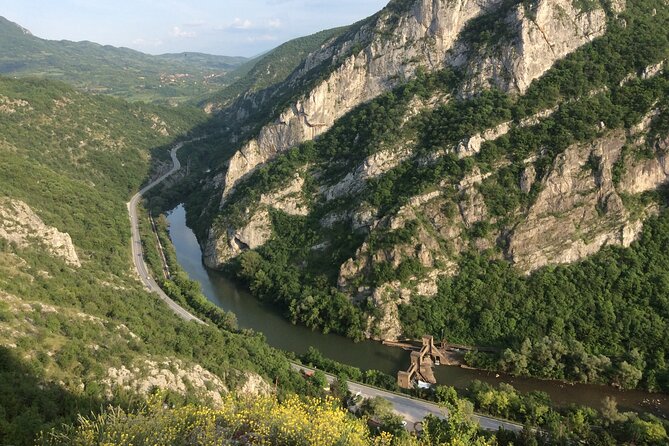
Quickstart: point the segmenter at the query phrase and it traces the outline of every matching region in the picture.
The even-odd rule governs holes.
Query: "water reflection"
[[[409,354],[403,350],[387,347],[377,342],[367,341],[356,343],[340,336],[312,331],[302,326],[291,325],[276,309],[262,304],[245,290],[219,273],[205,268],[201,259],[201,250],[193,233],[186,225],[184,206],[179,206],[169,213],[170,233],[181,266],[193,280],[199,281],[207,298],[225,310],[235,312],[240,327],[262,332],[266,337],[269,344],[277,348],[299,354],[304,353],[312,345],[329,358],[364,369],[376,369],[392,375],[408,366]],[[611,396],[617,400],[620,408],[624,410],[647,410],[664,417],[669,417],[669,396],[636,391],[620,391],[609,386],[570,384],[554,381],[519,378],[463,368],[442,366],[434,368],[437,382],[465,389],[473,379],[477,379],[494,384],[505,382],[524,392],[539,390],[548,393],[556,404],[564,405],[575,404],[599,406],[604,397]]]
[[[177,259],[192,279],[199,281],[207,298],[220,307],[236,314],[239,326],[243,328],[249,328],[264,333],[269,344],[280,349],[302,354],[312,345],[328,357],[344,363],[351,364],[364,369],[377,369],[394,375],[398,369],[406,367],[409,361],[409,353],[399,349],[387,348],[379,343],[370,341],[355,343],[346,338],[332,334],[325,335],[302,326],[292,325],[276,309],[261,303],[241,287],[218,272],[205,268],[201,260],[201,250],[193,233],[185,224],[185,211],[181,205],[168,214],[170,225],[170,234],[177,253]]]

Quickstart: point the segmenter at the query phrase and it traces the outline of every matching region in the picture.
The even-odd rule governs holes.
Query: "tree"
[[[435,393],[437,401],[449,405],[454,405],[457,403],[458,397],[457,391],[454,387],[450,386],[439,385],[436,389]]]
[[[638,369],[634,366],[630,364],[626,361],[622,361],[619,365],[616,373],[615,380],[622,388],[628,389],[632,389],[636,387],[642,376],[642,371]]]
[[[328,389],[328,382],[325,373],[317,369],[311,377],[310,380],[314,385],[316,387],[320,389]]]
[[[330,389],[333,397],[340,399],[343,402],[349,395],[349,390],[347,381],[346,377],[343,373],[339,373],[334,381],[330,385]]]
[[[606,423],[609,424],[617,423],[625,420],[627,418],[619,412],[617,407],[617,403],[614,397],[606,396],[602,402],[601,414]]]
[[[666,442],[669,438],[665,428],[659,420],[653,420],[647,421],[637,417],[635,417],[628,426],[628,433],[630,437],[635,443],[660,444],[666,444]]]
[[[392,414],[392,404],[386,398],[378,397],[368,398],[363,401],[360,406],[360,413],[367,416],[372,417],[376,417],[381,418],[388,415]]]

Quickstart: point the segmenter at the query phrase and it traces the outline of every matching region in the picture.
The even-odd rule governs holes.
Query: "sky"
[[[0,0],[0,15],[28,29],[36,36],[47,39],[87,40],[103,44],[128,47],[152,54],[172,52],[193,51],[232,56],[255,56],[293,38],[310,34],[325,29],[349,24],[373,14],[386,5],[387,0],[135,0]]]

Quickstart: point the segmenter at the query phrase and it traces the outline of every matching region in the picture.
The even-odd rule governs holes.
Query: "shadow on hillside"
[[[157,147],[151,150],[151,162],[152,168],[149,174],[141,184],[145,185],[162,173],[155,170],[157,166],[162,166],[163,170],[168,170],[169,151],[174,144],[183,141],[197,140],[186,144],[177,153],[182,166],[180,171],[168,179],[160,186],[156,187],[145,194],[145,202],[154,215],[171,210],[183,201],[188,201],[194,215],[199,215],[206,205],[206,197],[201,192],[203,181],[211,172],[219,169],[235,152],[241,144],[229,142],[236,129],[227,126],[221,115],[212,115],[205,122],[192,128],[184,135],[179,136],[170,144]]]
[[[35,439],[40,431],[45,431],[63,424],[75,422],[78,414],[86,415],[102,410],[108,403],[93,395],[100,393],[100,388],[93,383],[79,394],[72,393],[59,384],[42,379],[42,364],[37,360],[28,361],[19,357],[13,349],[0,347],[0,445],[31,446],[35,444]],[[119,405],[128,407],[128,403]]]

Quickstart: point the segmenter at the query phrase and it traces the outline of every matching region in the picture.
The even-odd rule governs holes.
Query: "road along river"
[[[400,349],[385,346],[378,342],[366,341],[355,343],[343,337],[311,331],[305,327],[292,325],[274,308],[262,304],[240,285],[228,279],[218,272],[207,269],[202,262],[201,250],[193,233],[186,225],[184,206],[178,206],[167,215],[170,226],[170,235],[176,250],[178,260],[191,279],[198,281],[208,299],[222,308],[236,314],[239,326],[264,333],[269,344],[280,349],[302,354],[312,345],[327,357],[363,369],[376,369],[394,376],[398,370],[407,368],[409,363],[409,353]],[[476,379],[493,384],[508,383],[523,392],[536,390],[546,392],[557,405],[577,404],[598,407],[606,396],[615,397],[621,409],[653,412],[669,419],[669,395],[648,393],[640,391],[621,391],[608,386],[576,384],[572,385],[559,382],[515,377],[451,366],[442,366],[434,368],[438,383],[463,388]]]
[[[139,277],[146,289],[154,293],[170,307],[178,316],[187,321],[193,320],[199,323],[205,323],[187,311],[167,296],[151,275],[145,263],[139,228],[138,205],[144,194],[156,186],[168,177],[180,169],[180,163],[177,157],[177,151],[185,144],[181,142],[174,145],[171,149],[170,154],[173,165],[171,169],[154,180],[145,186],[131,198],[127,205],[131,227],[131,247],[132,259]]]

